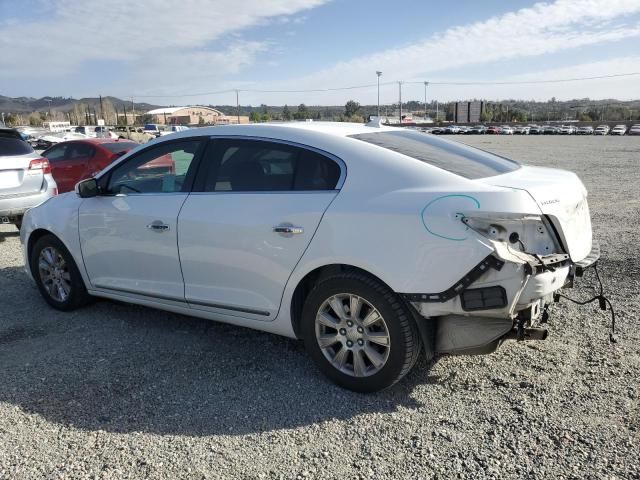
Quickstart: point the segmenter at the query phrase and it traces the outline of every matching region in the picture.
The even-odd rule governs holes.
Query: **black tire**
[[[302,316],[301,332],[308,352],[322,373],[341,387],[354,391],[364,393],[375,392],[389,387],[404,377],[416,363],[422,347],[420,335],[409,308],[400,297],[377,279],[360,272],[345,272],[321,280],[311,291],[305,301]],[[383,318],[389,336],[389,347],[386,362],[378,371],[368,376],[357,376],[343,372],[331,363],[319,345],[316,335],[316,316],[325,302],[333,296],[341,294],[351,294],[362,298],[378,311]],[[355,354],[350,354],[355,372]]]
[[[34,245],[30,254],[30,267],[32,275],[42,296],[49,305],[56,309],[64,311],[71,311],[85,305],[91,301],[92,297],[88,294],[81,275],[72,256],[64,245],[58,238],[51,234],[47,234],[38,239]],[[57,251],[63,259],[65,264],[65,269],[64,273],[68,273],[68,283],[70,286],[70,291],[65,299],[59,300],[53,297],[45,287],[39,266],[39,261],[41,252],[50,246]]]

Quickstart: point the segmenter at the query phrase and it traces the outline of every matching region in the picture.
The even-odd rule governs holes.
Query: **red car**
[[[48,159],[51,166],[53,176],[58,186],[59,193],[71,191],[79,181],[93,176],[117,159],[139,144],[126,140],[120,140],[96,138],[92,139],[67,141],[56,144],[43,152],[42,156]],[[158,173],[175,172],[175,163],[170,156],[166,155],[144,165],[145,174],[153,175]]]
[[[137,146],[135,142],[125,141],[116,141],[112,139],[88,139],[62,142],[51,147],[43,152],[42,156],[48,159],[52,169],[52,173],[60,193],[71,191],[80,180],[91,177],[128,151]]]
[[[501,134],[501,128],[497,126],[491,126],[487,128],[486,133],[487,134]]]

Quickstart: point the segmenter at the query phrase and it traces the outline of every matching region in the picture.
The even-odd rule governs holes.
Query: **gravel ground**
[[[504,345],[496,354],[480,357],[445,357],[430,368],[422,360],[404,382],[383,393],[365,396],[344,391],[326,381],[312,365],[299,342],[262,333],[139,307],[104,301],[68,315],[49,309],[23,273],[18,234],[9,226],[0,226],[0,478],[189,478],[640,478],[640,348],[640,286],[638,228],[640,205],[640,138],[463,136],[455,139],[536,165],[558,166],[576,171],[588,186],[595,231],[602,246],[601,272],[619,318],[619,344],[608,344],[608,317],[593,306],[580,307],[564,302],[553,307],[548,341]],[[582,286],[570,294],[584,297],[591,292]]]

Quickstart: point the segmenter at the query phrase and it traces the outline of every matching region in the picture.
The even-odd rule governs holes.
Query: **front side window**
[[[107,194],[165,193],[181,192],[188,172],[192,165],[197,152],[201,144],[201,140],[188,140],[190,141],[173,142],[162,144],[145,150],[127,160],[113,169],[110,174],[107,189]]]
[[[205,186],[205,191],[234,191],[238,192],[269,191],[334,190],[341,175],[340,167],[335,161],[314,151],[302,148],[269,141],[240,139],[238,140],[217,140],[217,147],[213,149],[212,163],[216,166],[209,173]]]

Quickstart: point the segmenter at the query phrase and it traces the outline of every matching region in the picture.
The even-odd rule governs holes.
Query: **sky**
[[[37,97],[48,96],[80,97],[109,95],[161,105],[236,104],[235,89],[239,89],[240,104],[338,105],[352,99],[364,104],[377,103],[376,71],[381,71],[380,104],[397,103],[401,80],[403,100],[424,100],[424,82],[428,80],[427,99],[442,101],[474,99],[532,99],[615,98],[624,100],[640,98],[640,75],[558,83],[486,85],[492,82],[520,82],[640,73],[640,0],[562,0],[542,2],[519,0],[457,0],[453,3],[436,0],[100,0],[0,0],[0,95]],[[444,85],[440,83],[477,83],[473,85]],[[294,90],[323,90],[312,92],[290,92]],[[326,89],[367,86],[345,90]]]

